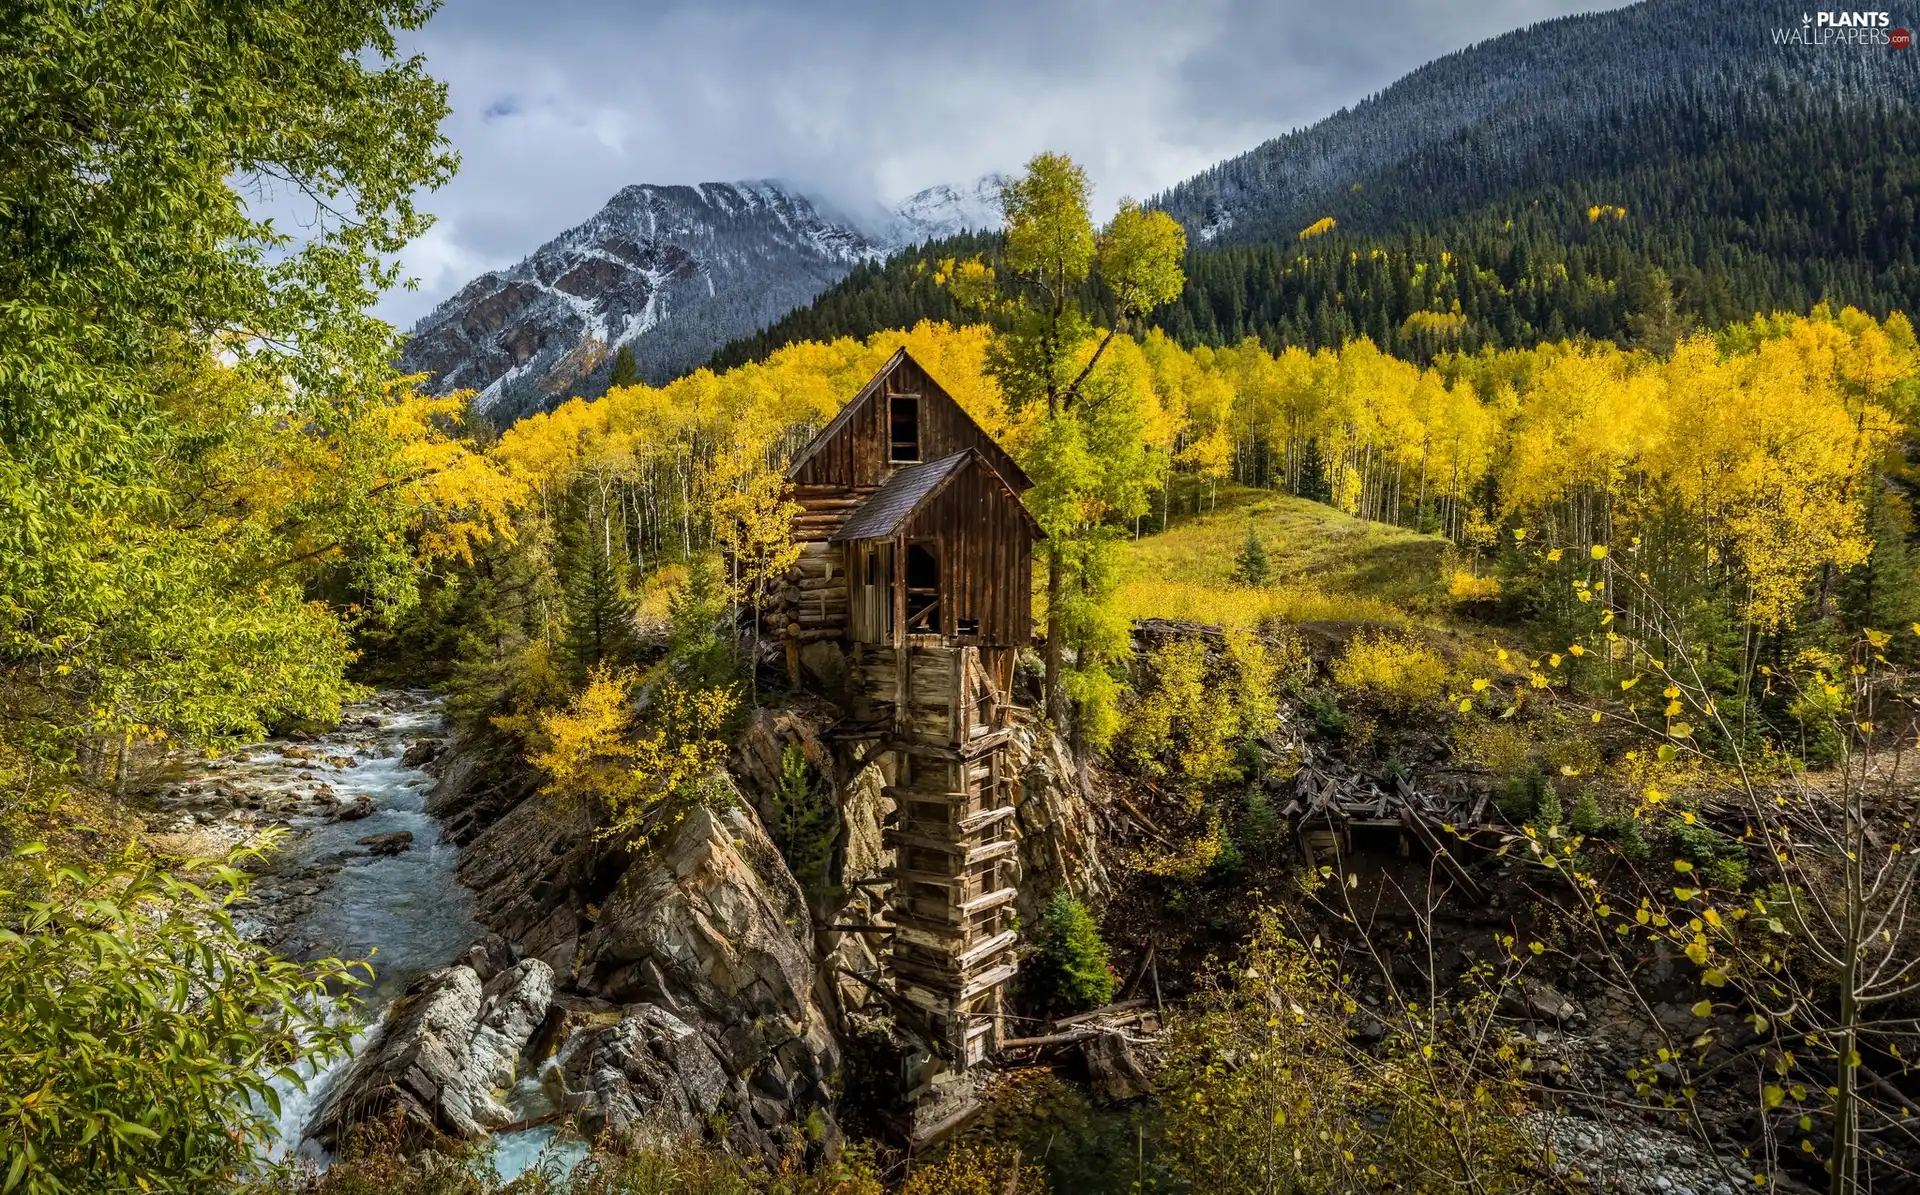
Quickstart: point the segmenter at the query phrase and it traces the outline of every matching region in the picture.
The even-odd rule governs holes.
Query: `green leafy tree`
[[[1115,988],[1115,978],[1109,964],[1109,951],[1089,910],[1065,888],[1057,890],[1047,905],[1040,929],[1040,954],[1032,975],[1043,996],[1054,1007],[1074,1011],[1101,1006],[1111,1001]]]
[[[38,1195],[136,1190],[193,1193],[221,1189],[251,1166],[280,1108],[271,1080],[292,1081],[301,1067],[348,1048],[354,1025],[328,1022],[329,986],[360,983],[352,969],[332,960],[298,965],[244,940],[229,912],[247,891],[238,856],[206,870],[212,881],[201,885],[147,866],[91,872],[48,864],[35,846],[6,861],[8,875],[34,895],[0,891],[0,906],[17,910],[0,937],[0,1190]]]
[[[392,611],[411,601],[416,571],[409,538],[414,470],[390,451],[394,332],[368,309],[398,277],[397,253],[429,224],[414,196],[448,179],[456,163],[437,127],[446,110],[444,88],[399,49],[397,33],[419,28],[435,6],[423,0],[265,0],[261,3],[22,0],[0,18],[0,126],[9,130],[0,164],[0,680],[9,710],[35,709],[51,752],[163,731],[193,736],[255,729],[280,717],[328,715],[337,706],[350,653],[338,611],[311,603],[316,591]]]
[[[1100,615],[1114,588],[1113,545],[1130,520],[1146,512],[1148,491],[1164,466],[1164,457],[1144,449],[1138,390],[1100,372],[1119,335],[1137,330],[1146,314],[1181,294],[1186,233],[1174,219],[1124,199],[1104,230],[1093,227],[1086,172],[1062,154],[1040,153],[1029,162],[1026,174],[1006,184],[1001,197],[1007,228],[1000,262],[1005,278],[978,258],[940,271],[962,304],[988,311],[1006,326],[990,352],[989,367],[1014,406],[1045,403],[1046,425],[1022,463],[1036,483],[1027,503],[1046,532],[1047,585],[1046,702],[1056,719],[1064,713],[1063,663],[1069,646],[1075,654],[1082,741],[1093,745],[1109,733],[1117,682],[1106,673],[1114,638],[1111,620]],[[1081,297],[1094,279],[1111,298],[1111,325],[1100,334],[1086,315]]]

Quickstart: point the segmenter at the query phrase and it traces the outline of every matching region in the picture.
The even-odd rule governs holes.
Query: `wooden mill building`
[[[788,475],[792,498],[802,507],[796,600],[776,616],[790,642],[837,641],[848,651],[863,731],[895,756],[895,782],[888,792],[899,812],[886,837],[896,856],[890,898],[890,972],[898,994],[922,1011],[954,1065],[964,1068],[998,1049],[1004,985],[1013,975],[1017,771],[1008,752],[1014,718],[1011,687],[1018,651],[1031,640],[1032,545],[1043,535],[1020,499],[1032,482],[920,365],[901,349],[794,459]]]

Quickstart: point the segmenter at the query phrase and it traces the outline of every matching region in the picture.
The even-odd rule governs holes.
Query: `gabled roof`
[[[790,464],[788,474],[790,478],[796,476],[804,464],[822,447],[849,424],[861,406],[875,391],[883,386],[885,380],[908,355],[904,348],[899,348],[876,373],[794,457]]]
[[[867,401],[876,393],[884,390],[886,381],[903,362],[912,361],[927,380],[978,432],[980,440],[994,449],[999,459],[997,463],[989,458],[987,463],[1016,494],[1032,487],[1033,483],[1011,456],[994,441],[939,384],[903,347],[896,350],[873,376],[791,460],[787,475],[791,479],[798,477],[806,463],[850,424]]]
[[[1045,537],[1014,490],[977,449],[967,448],[934,461],[900,469],[869,499],[851,514],[831,538],[831,542],[892,538],[920,510],[943,490],[951,479],[971,464],[984,469],[996,480],[1039,538]]]

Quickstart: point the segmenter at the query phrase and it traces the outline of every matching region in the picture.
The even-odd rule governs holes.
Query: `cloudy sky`
[[[510,264],[598,209],[622,185],[776,177],[850,209],[1017,166],[1038,149],[1064,149],[1091,171],[1099,215],[1122,195],[1145,197],[1219,160],[1362,99],[1423,62],[1484,38],[1552,16],[1613,6],[1615,0],[1090,0],[450,0],[412,44],[450,87],[448,134],[464,159],[459,178],[427,200],[440,223],[406,255],[419,290],[389,295],[381,313],[404,327],[482,270]]]

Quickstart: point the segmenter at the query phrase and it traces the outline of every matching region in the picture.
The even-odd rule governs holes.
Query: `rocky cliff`
[[[711,806],[694,806],[646,846],[622,852],[595,838],[587,810],[564,800],[532,797],[524,779],[501,779],[481,741],[469,737],[446,755],[431,807],[464,842],[460,878],[476,895],[475,917],[501,936],[415,983],[341,1082],[309,1134],[330,1143],[355,1121],[397,1112],[421,1128],[468,1137],[547,1110],[570,1113],[589,1134],[693,1133],[721,1124],[736,1149],[774,1153],[833,1130],[830,1086],[840,1063],[838,1046],[815,990],[814,940],[804,897],[747,801],[737,795]]]
[[[484,733],[465,736],[440,757],[429,807],[463,849],[458,877],[474,894],[474,918],[498,935],[412,985],[341,1082],[308,1133],[330,1144],[359,1119],[397,1114],[423,1130],[471,1137],[538,1114],[569,1113],[589,1135],[691,1134],[721,1129],[736,1149],[772,1153],[831,1137],[843,1044],[858,1035],[886,1034],[880,938],[815,926],[880,923],[891,852],[882,845],[891,757],[835,742],[827,733],[839,712],[824,699],[803,699],[783,709],[757,709],[735,743],[721,800],[691,807],[642,846],[621,849],[597,837],[590,812],[582,803],[537,794],[525,770]],[[1059,740],[1028,727],[1019,735],[1022,917],[1032,924],[1056,886],[1098,901],[1109,889],[1096,810]],[[839,819],[825,891],[802,891],[762,821],[777,818],[782,760],[796,748]]]

